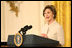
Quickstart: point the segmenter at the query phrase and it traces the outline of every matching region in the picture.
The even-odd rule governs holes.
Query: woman
[[[41,33],[41,37],[42,36],[46,38],[48,38],[59,41],[61,45],[64,45],[64,33],[63,29],[61,25],[57,23],[55,19],[56,19],[56,10],[54,6],[52,5],[48,5],[44,8],[43,13],[43,15],[45,19],[46,23],[43,28]]]

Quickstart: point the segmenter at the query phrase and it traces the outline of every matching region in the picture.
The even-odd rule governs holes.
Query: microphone
[[[26,34],[26,31],[32,28],[32,25],[28,26],[27,24],[26,26],[23,27],[25,28],[20,28],[22,29],[18,32],[20,33],[22,30],[23,35]]]
[[[27,28],[30,29],[32,28],[32,25],[31,25]]]

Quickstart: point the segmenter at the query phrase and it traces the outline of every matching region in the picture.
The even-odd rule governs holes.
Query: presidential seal
[[[21,46],[21,45],[23,41],[22,35],[19,33],[17,33],[14,37],[14,42],[17,47]]]

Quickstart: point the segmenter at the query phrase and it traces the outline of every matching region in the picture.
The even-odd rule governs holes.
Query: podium
[[[29,35],[24,35],[23,38],[23,42],[21,46],[19,47],[54,47],[58,46],[59,42],[59,41],[54,40],[47,38],[46,38],[39,36],[31,34]],[[7,45],[11,47],[16,47],[16,45],[14,43],[14,35],[9,35],[8,38]]]

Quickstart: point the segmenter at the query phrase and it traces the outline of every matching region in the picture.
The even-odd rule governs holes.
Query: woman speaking
[[[62,26],[58,23],[56,21],[56,13],[57,15],[55,7],[52,5],[48,5],[44,8],[43,13],[43,15],[45,19],[45,23],[46,22],[44,26],[43,27],[41,34],[42,37],[48,38],[59,41],[61,45],[64,45],[64,32]]]

